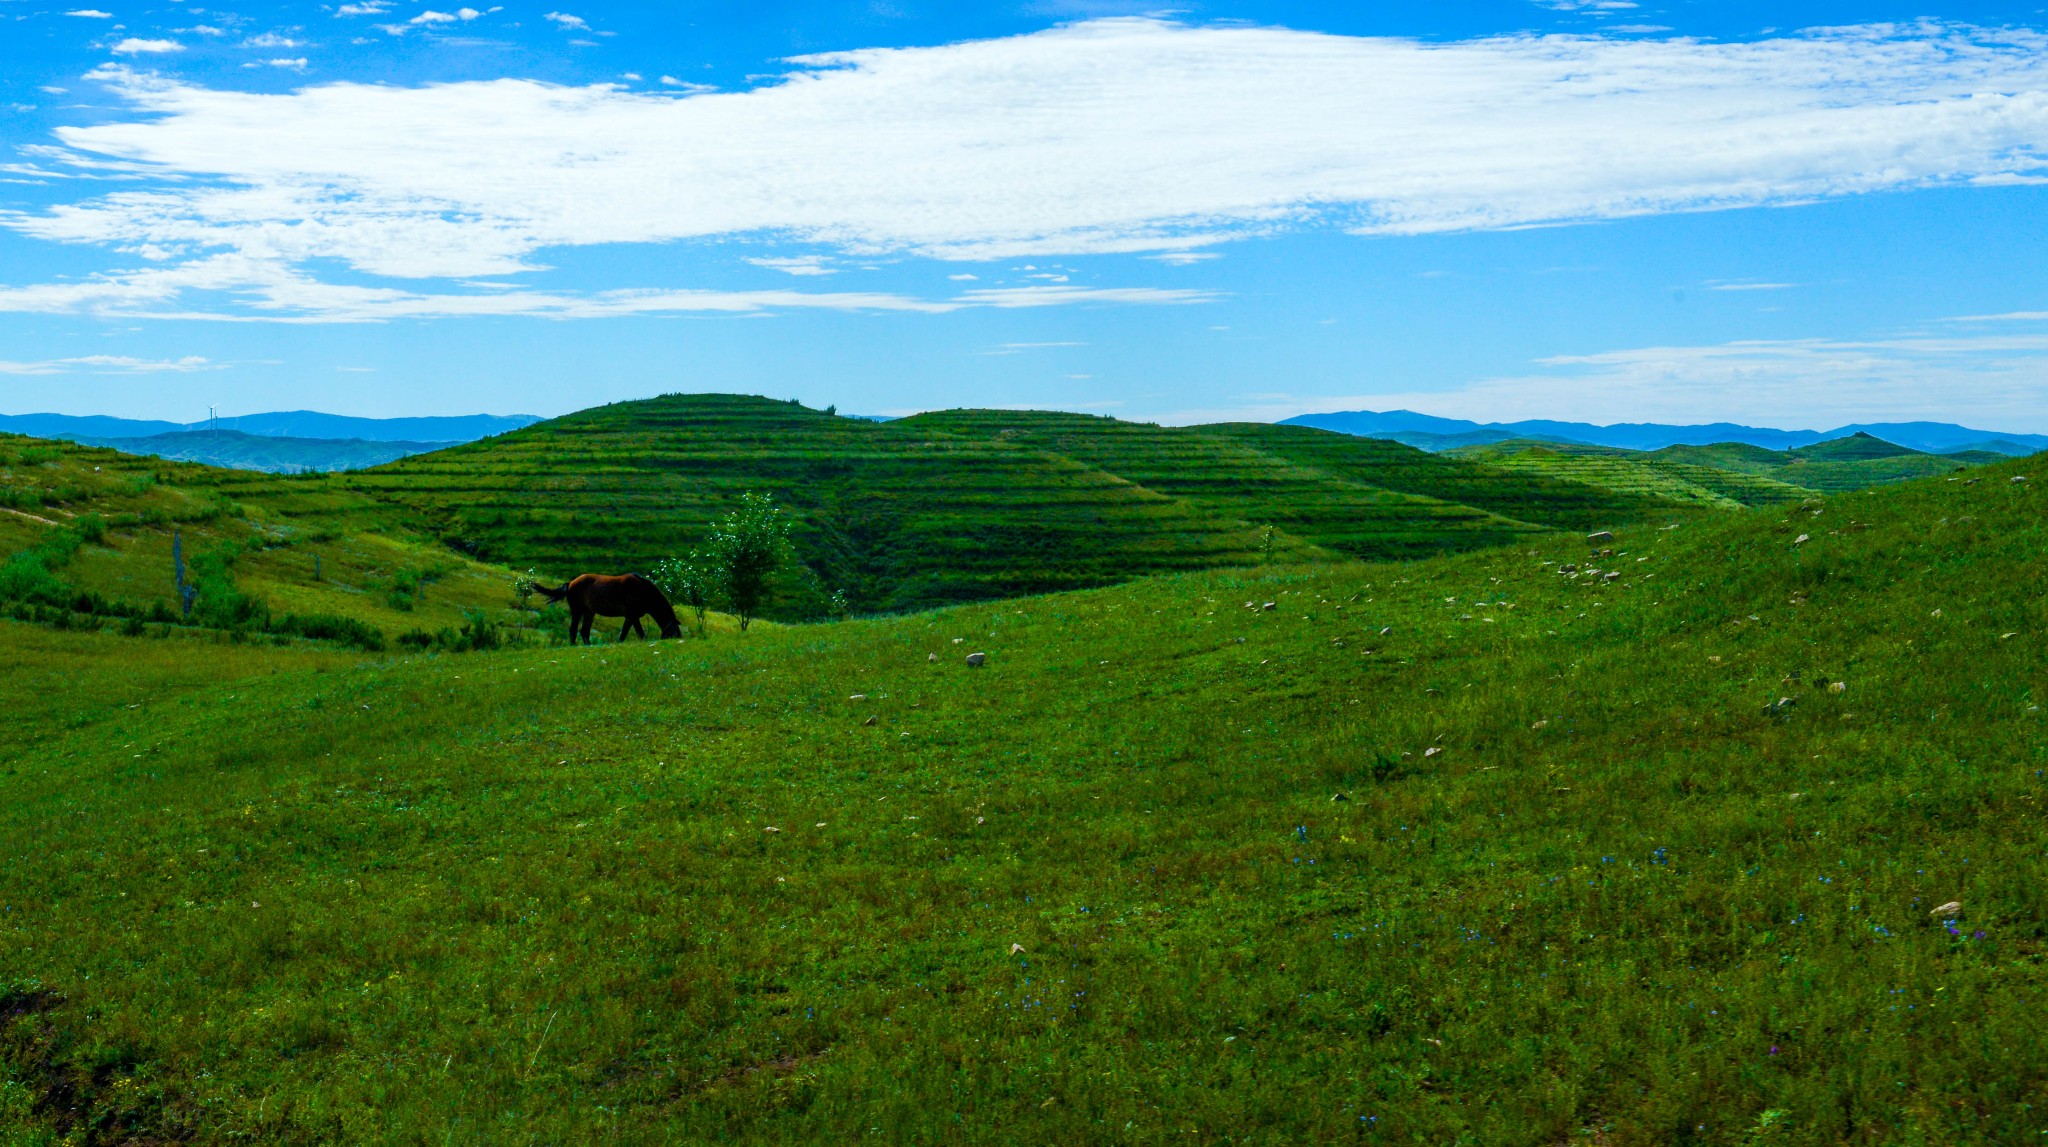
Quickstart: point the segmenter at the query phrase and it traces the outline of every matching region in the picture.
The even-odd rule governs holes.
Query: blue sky
[[[702,4],[147,3],[83,6],[0,0],[0,409],[174,418],[302,407],[373,416],[567,410],[672,390],[743,390],[874,414],[958,406],[1054,407],[1173,422],[1401,407],[1482,420],[1736,421],[1793,428],[1923,418],[2048,433],[2048,14],[2039,5],[1548,0],[1450,5],[1221,3],[1160,8],[1107,2]]]

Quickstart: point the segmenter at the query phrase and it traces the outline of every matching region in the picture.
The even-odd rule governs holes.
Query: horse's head
[[[661,637],[665,639],[679,639],[682,635],[682,630],[679,620],[671,613],[669,617],[662,619],[657,619],[660,629]]]

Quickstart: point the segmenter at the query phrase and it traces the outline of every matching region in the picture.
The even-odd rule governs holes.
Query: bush
[[[371,652],[382,652],[386,646],[382,631],[360,620],[344,616],[325,614],[299,615],[287,614],[270,625],[270,632],[316,640],[333,641]]]
[[[61,599],[65,591],[64,584],[51,573],[41,555],[31,551],[17,554],[0,567],[0,600],[49,603]]]
[[[108,526],[107,520],[97,512],[90,512],[81,516],[73,523],[72,528],[85,543],[98,544],[104,539]]]

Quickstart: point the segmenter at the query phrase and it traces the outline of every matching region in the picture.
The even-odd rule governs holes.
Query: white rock
[[[986,658],[986,654],[982,652],[975,652],[967,655],[966,662],[970,667],[981,667],[985,662]]]
[[[1938,906],[1931,910],[1930,915],[1939,917],[1960,915],[1964,905],[1959,901],[1951,901]]]

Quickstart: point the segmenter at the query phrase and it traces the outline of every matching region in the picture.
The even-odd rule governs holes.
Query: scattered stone
[[[1025,949],[1020,943],[1013,943],[1009,950],[1011,955],[1025,954]]]
[[[1930,616],[1936,618],[1943,616],[1943,611],[1939,607],[1931,611]]]
[[[1804,534],[1800,534],[1796,539],[1795,537],[1793,544],[1796,545],[1804,544],[1810,540],[1810,535]]]
[[[1335,792],[1330,799],[1332,803],[1348,801],[1348,796],[1342,792]]]
[[[940,660],[939,655],[935,652],[928,654],[928,662],[935,663]]]
[[[1615,535],[1610,531],[1602,530],[1587,535],[1587,541],[1596,544],[1611,542],[1615,540]]]
[[[860,693],[849,695],[849,701],[854,702],[863,702],[867,700],[867,695]]]
[[[1426,749],[1423,754],[1425,758],[1433,757],[1442,751],[1440,747],[1433,746]]]
[[[1612,582],[1618,580],[1624,575],[1619,571],[1608,571],[1603,576],[1603,580],[1607,582]]]
[[[1768,704],[1764,707],[1765,714],[1769,716],[1784,716],[1796,705],[1796,701],[1790,697],[1781,697],[1775,702]]]
[[[979,668],[985,663],[986,655],[984,652],[975,652],[966,655],[966,662],[970,667]]]
[[[1828,691],[1834,694],[1841,694],[1846,692],[1846,682],[1838,681],[1829,684]]]
[[[1277,603],[1268,600],[1267,602],[1263,603],[1262,610],[1267,611],[1274,611],[1277,607]]]
[[[1386,637],[1391,635],[1393,631],[1391,627],[1383,627],[1378,636]]]
[[[1959,915],[1962,911],[1964,905],[1959,901],[1951,901],[1938,906],[1931,910],[1930,916],[1943,917]]]
[[[964,642],[964,638],[956,637],[951,639],[953,644],[960,644]]]
[[[769,833],[778,833],[782,830],[775,826],[765,826],[763,831]]]
[[[2011,482],[2015,484],[2020,484],[2029,481],[2026,475],[2018,475],[2011,478]]]

